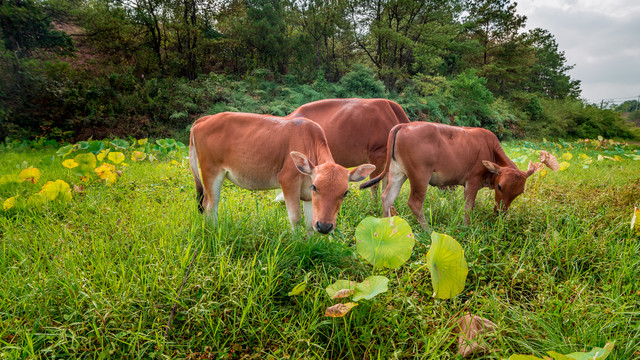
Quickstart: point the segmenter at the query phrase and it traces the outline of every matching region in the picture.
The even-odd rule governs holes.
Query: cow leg
[[[411,188],[410,195],[408,201],[408,205],[421,226],[424,230],[428,230],[424,214],[423,206],[429,181],[429,178],[419,178],[425,174],[431,174],[432,170],[425,171],[427,172],[419,171],[409,177]]]
[[[303,201],[303,206],[305,221],[306,228],[308,232],[312,232],[313,230],[312,224],[313,220],[313,210],[312,201]]]
[[[466,201],[465,206],[465,225],[469,225],[470,221],[470,214],[475,206],[475,202],[477,193],[480,188],[477,184],[467,182],[465,185],[464,193]]]
[[[226,173],[221,169],[217,169],[217,171],[210,171],[207,175],[203,174],[203,183],[204,191],[203,206],[208,216],[213,220],[214,224],[217,223],[218,215],[218,209],[222,185],[224,181]]]
[[[392,216],[391,212],[392,206],[401,190],[402,186],[408,177],[403,173],[393,161],[390,165],[390,168],[388,176],[388,183],[385,190],[382,195],[383,217],[388,217]]]
[[[302,215],[300,204],[300,183],[292,184],[288,185],[281,182],[280,185],[281,185],[288,214],[291,226],[295,231],[295,226],[300,222]]]

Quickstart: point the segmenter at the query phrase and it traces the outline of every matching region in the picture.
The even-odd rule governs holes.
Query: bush
[[[384,97],[385,91],[385,87],[381,80],[376,80],[372,70],[364,65],[360,64],[353,65],[353,70],[346,74],[341,78],[339,83],[342,88],[338,95],[340,97],[351,97],[374,98]]]

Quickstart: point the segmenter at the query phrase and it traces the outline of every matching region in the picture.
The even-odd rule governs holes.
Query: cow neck
[[[316,158],[312,159],[312,161],[314,161],[316,165],[318,165],[326,163],[335,163],[335,162],[330,151],[329,150],[328,144],[326,142],[322,143],[321,142],[316,144],[314,157]]]
[[[499,143],[495,146],[494,153],[495,161],[499,166],[506,167],[510,167],[514,169],[518,170],[518,168],[516,164],[508,157]]]

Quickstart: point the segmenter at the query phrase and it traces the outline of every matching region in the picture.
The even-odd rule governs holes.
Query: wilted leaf
[[[360,283],[356,284],[354,294],[352,300],[357,301],[361,299],[369,300],[379,294],[387,291],[389,279],[383,276],[370,276]]]
[[[458,354],[466,357],[480,351],[481,353],[489,350],[488,346],[484,343],[480,342],[480,338],[485,334],[493,331],[497,328],[496,324],[487,319],[467,313],[457,321],[459,334],[458,339]]]
[[[356,284],[354,281],[344,280],[337,280],[336,282],[330,285],[325,289],[329,297],[333,299],[336,294],[340,291],[344,289],[351,290],[352,292],[355,288]]]
[[[146,158],[146,153],[139,151],[134,151],[131,156],[131,160],[135,162],[143,160]]]
[[[66,168],[72,169],[78,166],[79,165],[75,160],[71,159],[67,159],[62,162],[62,165]]]
[[[546,165],[554,171],[558,171],[559,167],[558,161],[557,161],[556,157],[550,154],[549,152],[545,151],[541,151],[539,157],[541,162]]]
[[[31,167],[32,168],[25,169],[20,172],[18,178],[22,181],[29,181],[35,184],[39,179],[41,175],[39,169]]]
[[[100,179],[104,180],[108,185],[113,184],[116,180],[117,176],[115,172],[115,166],[112,164],[107,163],[103,163],[98,167],[94,170]]]
[[[44,195],[47,199],[51,201],[57,199],[63,201],[67,201],[72,199],[71,190],[69,184],[62,180],[48,181],[41,189],[40,194]]]
[[[338,299],[348,297],[352,295],[353,295],[354,291],[353,289],[341,289],[343,290],[339,290],[332,298],[333,299]]]
[[[294,287],[288,294],[288,296],[295,296],[300,294],[306,290],[306,284],[307,284],[306,280],[302,282]]]
[[[434,290],[434,297],[441,299],[447,299],[456,296],[463,291],[468,271],[468,266],[464,255],[464,251],[460,244],[449,235],[432,232],[431,236],[432,242],[431,246],[427,254],[427,265],[431,273],[432,283]]]
[[[112,152],[108,154],[108,158],[112,163],[117,164],[122,163],[125,159],[125,157],[123,153],[119,152]]]
[[[3,204],[3,209],[6,210],[13,208],[15,206],[15,202],[18,196],[20,195],[16,195],[5,200]]]
[[[358,305],[357,303],[351,302],[347,302],[349,303],[341,304],[343,303],[336,304],[326,309],[325,314],[325,316],[330,317],[342,317],[348,313],[352,308]]]
[[[381,218],[368,217],[361,221],[357,227],[355,232],[356,242],[356,251],[366,260],[376,268],[386,267],[393,269],[398,267],[405,263],[410,257],[415,241],[414,236],[409,225],[406,221],[399,217]]]
[[[75,193],[83,193],[84,191],[84,186],[82,185],[79,186],[74,184],[73,187]]]
[[[568,161],[572,159],[573,155],[571,153],[567,152],[562,155],[562,159]]]

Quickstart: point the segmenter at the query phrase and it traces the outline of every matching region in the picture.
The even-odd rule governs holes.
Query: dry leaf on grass
[[[342,303],[334,305],[326,309],[325,314],[325,316],[330,317],[342,317],[347,313],[348,313],[350,309],[358,305],[357,303],[349,302],[350,303],[342,304]]]
[[[555,156],[551,155],[549,152],[545,151],[541,151],[539,157],[540,155],[540,161],[544,164],[551,168],[554,172],[559,170],[560,166],[558,161]]]
[[[467,313],[466,315],[458,319],[458,330],[460,334],[458,337],[458,354],[466,357],[479,351],[484,352],[488,350],[487,344],[478,341],[481,336],[491,332],[498,328],[496,324],[487,319]]]
[[[351,289],[343,289],[336,292],[336,294],[331,298],[334,299],[338,299],[347,297],[353,294],[355,290]]]

